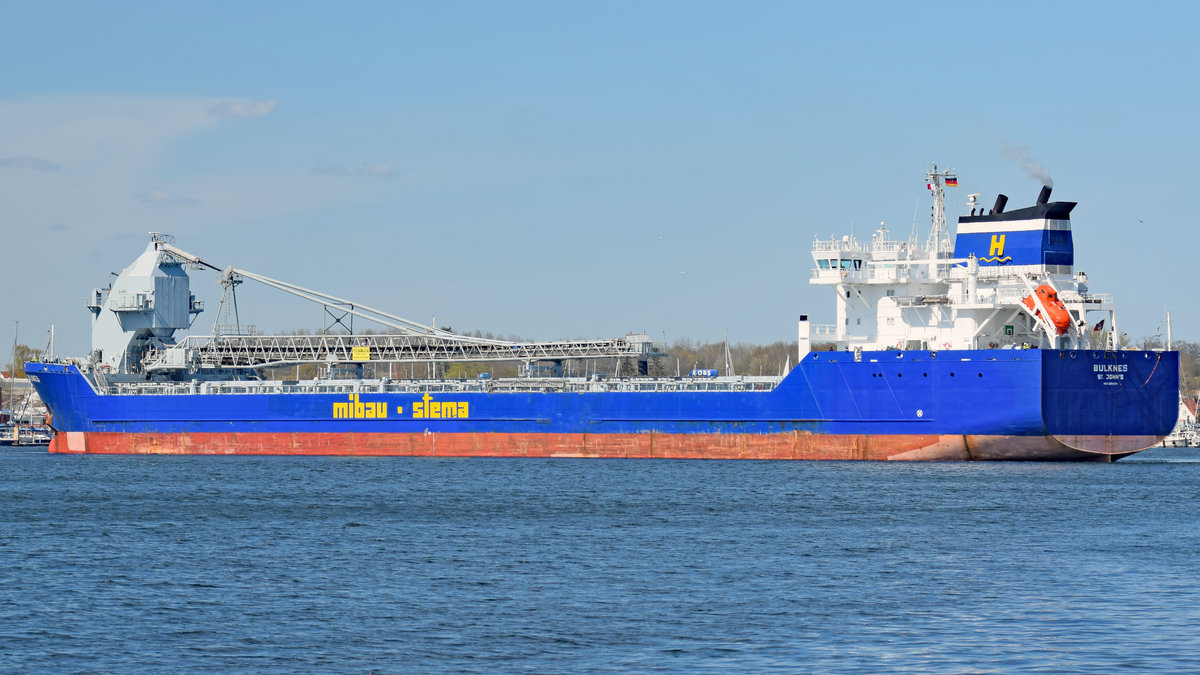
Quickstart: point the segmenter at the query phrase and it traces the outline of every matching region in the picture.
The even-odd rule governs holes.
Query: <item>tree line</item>
[[[585,359],[566,361],[561,365],[561,375],[577,377],[598,376],[610,377],[643,375],[649,377],[686,376],[694,370],[715,370],[727,375],[725,342],[701,343],[682,338],[668,345],[657,345],[660,354],[644,359],[634,357]],[[484,374],[499,378],[521,376],[524,364],[516,362],[457,362],[453,363],[362,363],[363,376],[368,378],[389,377],[397,379],[475,379]],[[796,364],[798,344],[794,341],[760,345],[741,343],[728,345],[733,373],[739,375],[780,375]],[[321,363],[264,369],[263,375],[271,379],[304,380],[319,376],[322,369]],[[522,342],[520,337],[498,337],[484,332],[468,336]],[[533,375],[553,375],[546,364],[535,363]]]

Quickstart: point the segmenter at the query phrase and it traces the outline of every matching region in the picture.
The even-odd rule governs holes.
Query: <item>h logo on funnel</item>
[[[980,259],[985,262],[989,262],[1002,263],[1010,261],[1012,257],[1004,256],[1005,240],[1006,234],[996,234],[991,236],[991,243],[988,257]]]

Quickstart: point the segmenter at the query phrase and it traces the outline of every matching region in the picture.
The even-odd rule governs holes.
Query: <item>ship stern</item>
[[[1153,447],[1169,434],[1178,420],[1179,352],[1170,351],[1138,351],[1047,350],[1042,354],[1042,416],[1048,434],[1064,446],[1083,452],[1116,459]]]

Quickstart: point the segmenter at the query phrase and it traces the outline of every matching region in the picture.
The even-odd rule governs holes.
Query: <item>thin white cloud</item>
[[[355,167],[349,167],[336,163],[319,165],[313,169],[313,174],[336,176],[365,177],[372,177],[388,179],[400,176],[400,170],[395,166],[384,163],[365,162]]]
[[[201,203],[197,198],[178,195],[173,194],[165,190],[158,189],[146,190],[135,195],[138,200],[147,203],[155,204],[178,205],[193,205]]]
[[[0,158],[0,168],[22,169],[26,170],[45,171],[49,172],[60,171],[62,167],[61,163],[30,155],[15,156]]]
[[[40,224],[40,232],[55,222],[70,224],[70,232],[80,235],[71,245],[87,246],[125,232],[155,229],[159,210],[197,211],[193,208],[159,206],[151,209],[134,195],[153,188],[184,190],[183,195],[197,195],[195,171],[171,169],[172,149],[182,141],[221,127],[221,120],[209,114],[207,109],[220,99],[189,97],[162,97],[94,94],[0,97],[0,157],[33,157],[62,164],[59,171],[0,169],[0,198],[6,222]],[[165,168],[172,179],[167,184],[159,175]],[[28,160],[9,160],[8,164],[28,165]]]
[[[273,98],[259,101],[225,101],[210,107],[208,111],[212,116],[228,118],[243,118],[264,116],[272,112],[278,104],[278,100]]]

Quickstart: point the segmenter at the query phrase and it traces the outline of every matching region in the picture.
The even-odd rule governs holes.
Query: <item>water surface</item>
[[[1154,450],[1110,465],[1007,463],[916,464],[649,460],[65,456],[23,450],[0,453],[0,672],[164,672],[188,670],[258,672],[856,671],[860,672],[1067,671],[1200,671],[1200,529],[1197,525],[1200,450]]]

